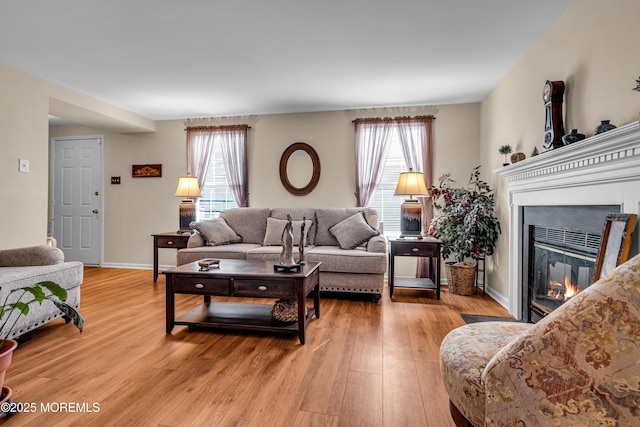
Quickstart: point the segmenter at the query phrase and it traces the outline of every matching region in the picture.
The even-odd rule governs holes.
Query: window
[[[388,156],[384,162],[382,175],[380,181],[370,199],[368,206],[376,210],[379,216],[379,221],[384,222],[384,234],[393,236],[394,234],[400,235],[400,207],[407,196],[394,196],[394,192],[401,172],[407,172],[409,169],[404,157],[398,133],[397,126],[393,126],[390,136]],[[417,133],[421,131],[420,125],[410,127],[410,133]],[[412,135],[415,141],[416,136]]]
[[[222,210],[238,207],[230,190],[225,172],[224,158],[222,154],[221,137],[217,135],[214,137],[213,148],[208,166],[206,172],[205,181],[201,189],[201,196],[197,202],[197,220],[199,221],[218,217]]]

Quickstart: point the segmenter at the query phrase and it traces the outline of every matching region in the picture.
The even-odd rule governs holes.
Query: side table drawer
[[[176,248],[181,249],[187,247],[187,242],[188,238],[180,237],[172,238],[174,237],[157,237],[157,247],[162,248]]]
[[[250,297],[290,298],[295,298],[295,291],[293,283],[287,280],[271,280],[249,279],[233,280],[233,296]]]
[[[415,245],[411,243],[401,243],[396,246],[394,253],[394,255],[403,256],[431,257],[439,255],[438,254],[437,248],[432,247],[418,244]]]
[[[209,295],[215,294],[216,295],[229,295],[230,292],[229,287],[229,279],[206,279],[194,277],[179,277],[173,276],[173,292],[176,293],[202,294]]]

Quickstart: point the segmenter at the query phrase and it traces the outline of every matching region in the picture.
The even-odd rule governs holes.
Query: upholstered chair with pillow
[[[65,262],[63,251],[55,247],[43,245],[0,250],[0,301],[5,302],[9,297],[9,302],[15,302],[21,292],[10,292],[17,289],[45,281],[52,281],[63,287],[67,292],[67,303],[75,308],[80,306],[80,286],[83,280],[83,263],[75,261]],[[16,339],[25,335],[32,330],[57,318],[64,315],[51,301],[44,300],[41,304],[31,304],[28,314],[24,316],[14,311],[11,319],[16,320],[16,325],[9,331],[6,327],[0,338],[6,338]]]
[[[490,426],[640,426],[640,254],[577,295],[534,325],[503,322],[489,322],[466,325],[451,331],[444,339],[440,347],[441,369],[444,383],[449,395],[453,417],[457,425]]]

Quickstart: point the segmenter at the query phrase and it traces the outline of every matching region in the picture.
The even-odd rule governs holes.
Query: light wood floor
[[[448,400],[440,377],[438,355],[439,344],[448,331],[464,323],[458,313],[507,315],[507,311],[488,296],[459,296],[443,291],[441,300],[437,301],[433,292],[396,289],[393,303],[389,298],[387,288],[380,303],[326,298],[321,300],[321,318],[312,320],[307,328],[307,345],[300,345],[297,337],[198,330],[176,325],[171,336],[165,334],[164,275],[154,284],[150,270],[86,268],[82,292],[82,313],[87,321],[82,334],[59,319],[37,330],[31,340],[18,346],[4,383],[13,389],[13,401],[31,405],[35,412],[18,414],[0,421],[6,426],[34,425],[59,426],[349,426],[453,426],[448,410]],[[42,405],[58,410],[66,402],[100,406],[96,412],[43,411]],[[200,298],[179,295],[176,299],[177,312],[182,313],[201,302]]]

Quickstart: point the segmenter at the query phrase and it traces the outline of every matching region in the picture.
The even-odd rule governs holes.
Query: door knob
[[[92,212],[92,213],[97,214],[99,213],[99,210],[98,209],[94,209]]]

